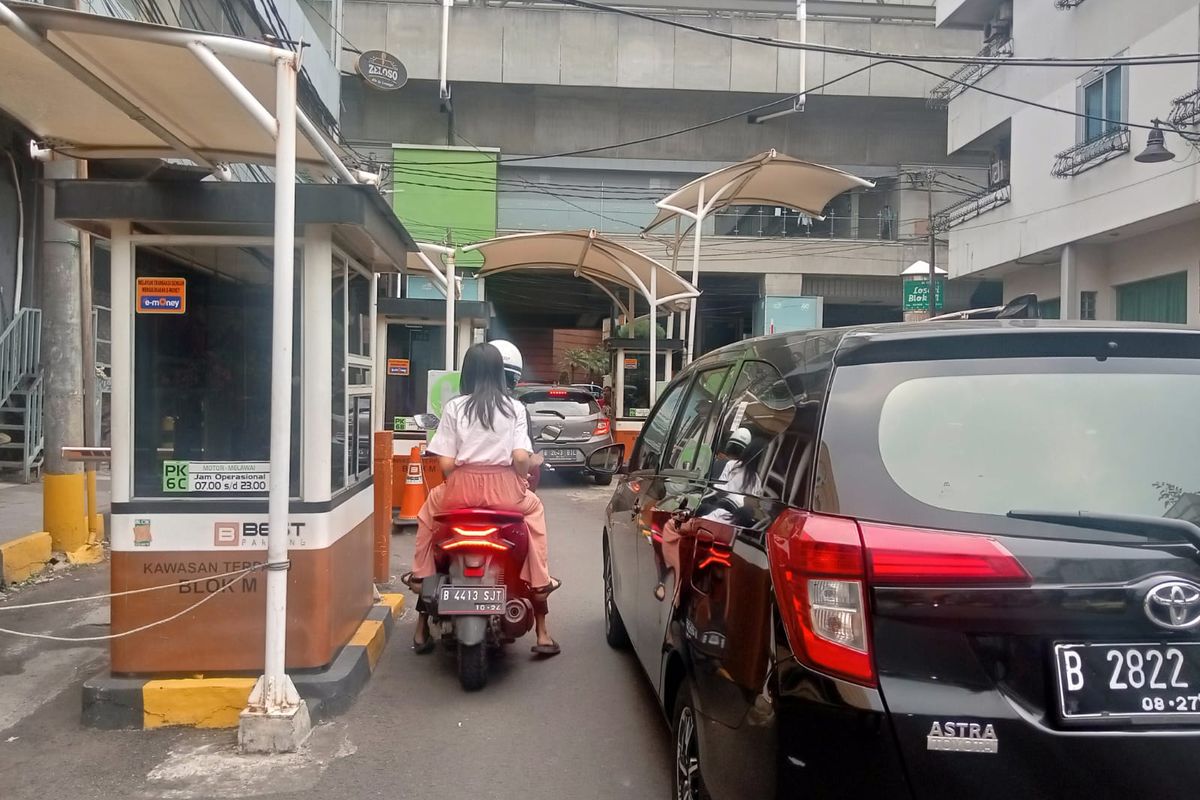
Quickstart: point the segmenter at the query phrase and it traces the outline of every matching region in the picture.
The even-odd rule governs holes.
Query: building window
[[[1059,298],[1055,298],[1039,302],[1039,317],[1043,319],[1059,319],[1061,316],[1061,302]]]
[[[1083,113],[1087,116],[1083,121],[1083,141],[1091,141],[1121,129],[1125,120],[1125,110],[1124,96],[1125,76],[1123,67],[1115,67],[1095,77],[1083,85]]]
[[[335,254],[331,279],[332,354],[331,395],[332,430],[331,449],[331,490],[335,493],[343,487],[354,483],[369,475],[372,421],[371,395],[373,391],[370,354],[372,333],[370,322],[372,305],[370,274],[358,265]]]
[[[1080,320],[1096,320],[1096,308],[1097,292],[1093,291],[1082,291],[1080,294]]]

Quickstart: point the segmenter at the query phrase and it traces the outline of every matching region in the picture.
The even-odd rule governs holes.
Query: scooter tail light
[[[510,547],[506,544],[492,541],[484,539],[461,539],[448,542],[441,545],[442,551],[473,550],[479,550],[506,551]]]
[[[486,537],[497,533],[499,529],[496,527],[482,527],[456,526],[452,528],[453,533],[459,536],[470,537]]]

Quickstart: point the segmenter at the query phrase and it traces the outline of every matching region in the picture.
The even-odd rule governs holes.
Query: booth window
[[[135,275],[140,279],[165,278],[182,279],[183,310],[171,313],[134,309],[134,496],[139,497],[261,497],[267,494],[263,473],[270,458],[270,395],[272,347],[272,264],[270,248],[173,248],[168,251],[141,247],[136,249]],[[293,333],[290,495],[299,495],[300,434],[300,326],[296,324]],[[299,276],[301,256],[298,252],[294,303],[300,308]],[[152,292],[152,284],[141,282],[140,295]],[[220,464],[201,472],[196,463]]]
[[[331,460],[331,489],[335,492],[370,476],[371,467],[372,406],[371,317],[371,274],[340,255],[334,255],[331,299],[332,305],[332,412],[333,430]]]

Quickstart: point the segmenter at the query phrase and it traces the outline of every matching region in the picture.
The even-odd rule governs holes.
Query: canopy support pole
[[[455,251],[451,249],[446,258],[446,273],[447,283],[446,287],[445,322],[446,327],[445,346],[445,370],[452,371],[457,369],[455,343],[456,345],[457,322],[456,318],[457,282],[455,259]]]
[[[692,285],[698,288],[698,275],[701,250],[702,228],[705,211],[705,185],[700,183],[697,208],[695,217],[693,259],[691,278]],[[686,345],[686,357],[685,364],[690,364],[695,356],[696,319],[698,305],[698,298],[692,298],[689,304],[688,323],[688,333]]]
[[[650,381],[649,390],[649,406],[653,408],[657,398],[657,281],[658,269],[651,270],[649,298],[650,305],[649,352],[650,363],[649,374]]]
[[[271,381],[270,449],[266,594],[266,624],[264,670],[251,694],[239,726],[239,747],[245,752],[289,752],[299,748],[312,728],[308,711],[286,671],[287,585],[290,565],[288,535],[290,486],[293,308],[295,232],[298,55],[289,53],[276,59],[276,88],[275,121],[277,125],[275,171],[274,246]]]

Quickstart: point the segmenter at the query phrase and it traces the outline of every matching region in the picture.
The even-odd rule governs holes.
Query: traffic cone
[[[422,471],[422,461],[419,448],[415,446],[411,448],[407,464],[405,482],[402,493],[399,513],[396,521],[400,524],[415,524],[419,512],[426,498],[426,491]]]

